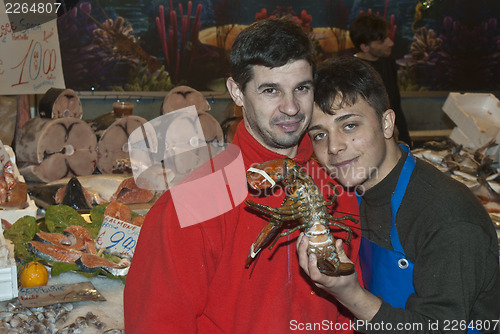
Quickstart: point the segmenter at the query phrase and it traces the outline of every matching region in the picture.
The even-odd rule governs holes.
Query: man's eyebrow
[[[358,117],[359,115],[352,113],[350,114],[346,114],[335,118],[335,123],[338,123],[346,120],[353,117]],[[324,129],[324,128],[323,124],[314,124],[316,125],[311,125],[308,129],[308,131],[311,131]]]
[[[359,116],[359,115],[352,113],[348,114],[346,114],[338,117],[338,118],[335,119],[335,122],[341,122],[346,120],[352,117],[354,117]]]
[[[263,89],[274,88],[279,88],[280,86],[279,84],[271,82],[267,82],[260,84],[258,87],[259,90]],[[297,85],[297,87],[306,86],[313,86],[313,80],[304,80],[306,81],[299,82]]]
[[[301,82],[296,86],[298,86],[313,85],[313,80],[306,80]]]
[[[261,84],[256,88],[259,90],[267,89],[271,88],[275,88],[275,89],[279,87],[279,85],[275,83],[270,82],[266,82]]]
[[[308,132],[309,131],[319,130],[323,128],[324,127],[320,124],[318,124],[316,125],[311,126],[308,128]]]

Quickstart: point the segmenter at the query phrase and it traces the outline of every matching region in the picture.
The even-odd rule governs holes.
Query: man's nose
[[[342,135],[341,135],[334,134],[329,136],[328,148],[328,152],[331,154],[338,154],[345,150],[346,146],[346,144],[345,140]]]
[[[282,102],[281,111],[282,112],[290,116],[294,116],[295,115],[299,112],[300,108],[300,106],[297,99],[296,98],[293,94],[286,94],[283,98]]]

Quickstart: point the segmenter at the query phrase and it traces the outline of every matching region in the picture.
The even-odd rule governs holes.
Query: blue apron
[[[404,309],[408,298],[411,294],[415,292],[413,284],[413,273],[414,263],[406,257],[402,246],[400,242],[395,224],[396,216],[410,179],[412,173],[415,166],[415,159],[407,146],[401,145],[408,154],[391,200],[391,214],[392,212],[390,239],[393,250],[390,250],[377,245],[366,238],[362,236],[360,248],[360,263],[362,271],[362,275],[365,286],[373,295],[382,297],[384,301],[388,302],[391,306]],[[479,330],[469,328],[468,333],[481,333]],[[361,203],[361,199],[358,195],[358,202]]]

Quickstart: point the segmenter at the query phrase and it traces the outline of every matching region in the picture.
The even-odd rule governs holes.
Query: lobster
[[[331,225],[349,232],[346,243],[351,243],[352,231],[350,227],[337,223],[337,221],[349,220],[358,223],[356,219],[350,216],[334,217],[329,213],[329,207],[335,203],[338,192],[332,183],[328,184],[335,191],[330,200],[325,200],[320,190],[311,177],[302,168],[289,158],[272,160],[255,165],[247,170],[246,175],[247,182],[252,189],[257,190],[273,189],[278,183],[284,186],[285,198],[280,207],[276,208],[257,203],[248,199],[244,201],[246,205],[269,218],[269,223],[262,229],[257,238],[251,246],[245,265],[248,268],[263,248],[270,244],[269,250],[272,249],[280,237],[286,236],[298,230],[302,230],[309,239],[308,254],[314,253],[318,257],[317,266],[321,273],[330,276],[348,275],[354,272],[354,265],[350,263],[341,263],[335,248],[335,242],[330,230]],[[289,230],[282,232],[286,228],[290,228]]]

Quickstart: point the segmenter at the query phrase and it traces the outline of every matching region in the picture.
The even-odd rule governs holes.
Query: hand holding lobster
[[[350,220],[356,223],[359,222],[351,216],[333,217],[329,212],[328,208],[334,204],[337,194],[330,200],[326,201],[311,176],[307,174],[292,160],[288,158],[268,161],[257,165],[249,169],[246,174],[249,185],[254,189],[270,189],[279,183],[285,187],[285,198],[280,208],[274,208],[248,200],[244,201],[246,205],[269,217],[270,222],[264,227],[251,247],[246,263],[246,268],[250,265],[261,250],[272,242],[270,250],[279,238],[290,234],[297,230],[303,230],[309,241],[308,253],[315,253],[318,259],[318,268],[323,274],[331,276],[347,275],[354,272],[354,265],[350,263],[341,263],[335,248],[335,242],[330,230],[331,225],[349,232],[349,236],[346,242],[350,243],[352,231],[348,226],[342,225],[336,221]],[[280,232],[290,225],[294,227],[284,232]]]

